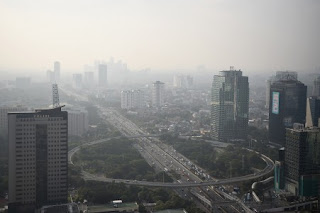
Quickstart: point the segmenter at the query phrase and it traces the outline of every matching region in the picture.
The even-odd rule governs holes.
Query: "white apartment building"
[[[28,212],[47,204],[51,204],[66,203],[68,194],[68,182],[67,178],[68,170],[68,113],[65,111],[61,111],[61,107],[57,108],[36,110],[35,112],[12,112],[8,114],[9,128],[9,212]]]
[[[145,105],[144,96],[144,92],[140,90],[126,90],[121,92],[121,108],[124,109],[134,109],[143,108]]]
[[[88,131],[88,112],[84,110],[80,110],[68,110],[68,135],[79,136],[80,136],[86,132]]]

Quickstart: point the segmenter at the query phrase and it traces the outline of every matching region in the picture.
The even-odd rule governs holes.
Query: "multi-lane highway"
[[[101,176],[94,175],[84,171],[82,173],[84,179],[97,181],[122,183],[134,185],[175,188],[179,194],[188,198],[196,198],[202,205],[206,206],[208,211],[239,212],[239,209],[235,208],[233,204],[227,207],[216,208],[217,203],[225,202],[225,198],[237,203],[247,212],[252,212],[239,199],[224,192],[219,192],[213,187],[209,187],[207,186],[224,185],[245,181],[252,180],[265,175],[272,171],[274,166],[272,160],[261,154],[262,159],[267,163],[265,169],[257,173],[240,177],[236,177],[227,179],[214,179],[207,174],[205,170],[201,168],[179,153],[172,147],[155,138],[148,137],[148,134],[142,130],[132,122],[120,114],[117,110],[100,106],[96,106],[98,107],[102,117],[106,119],[107,122],[119,130],[125,137],[135,138],[134,146],[151,166],[155,168],[156,171],[163,171],[174,177],[174,173],[181,177],[172,183],[156,182],[152,182],[133,180],[129,180],[108,178]],[[89,142],[73,149],[69,153],[69,160],[72,164],[72,156],[79,150],[81,146],[89,146],[104,142],[113,138]],[[193,186],[193,190],[184,190],[184,188],[189,188]],[[85,100],[81,95],[77,95],[79,99]]]
[[[110,182],[123,183],[135,185],[146,186],[164,187],[173,188],[186,188],[190,187],[209,186],[225,185],[244,181],[253,180],[265,175],[272,170],[273,166],[272,160],[270,163],[268,157],[266,160],[263,155],[262,158],[268,163],[269,163],[265,169],[261,172],[257,174],[252,174],[244,176],[237,177],[225,179],[213,180],[204,181],[202,180],[194,182],[189,181],[185,182],[179,181],[171,183],[163,182],[157,182],[139,181],[135,180],[117,179],[103,177],[92,174],[82,171],[83,178],[87,180],[97,180],[105,182]],[[81,147],[90,146],[106,142],[113,139],[117,139],[121,137],[120,135],[116,137],[108,138],[84,143],[76,147],[69,151],[68,156],[69,154],[69,164],[73,164],[72,158],[75,153],[80,150]],[[145,135],[140,138],[146,138],[149,137]],[[132,136],[132,138],[138,138],[138,136]],[[182,167],[185,168],[187,167]]]

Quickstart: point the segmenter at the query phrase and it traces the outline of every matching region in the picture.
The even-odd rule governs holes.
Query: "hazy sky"
[[[148,67],[152,69],[192,69],[200,65],[212,69],[226,69],[231,65],[244,70],[313,69],[320,66],[320,0],[126,0],[0,0],[0,69],[33,69],[38,70],[52,68],[54,60],[59,60],[63,70],[83,70],[83,65],[92,63],[96,59],[108,59],[112,56],[116,59],[126,61],[130,69],[142,69]]]

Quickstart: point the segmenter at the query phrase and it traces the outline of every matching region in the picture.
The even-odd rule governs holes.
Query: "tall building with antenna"
[[[62,106],[60,106],[57,88],[57,85],[53,85],[53,108],[49,109],[38,109],[32,112],[8,112],[8,119],[9,157],[9,179],[8,183],[9,197],[9,212],[33,212],[42,206],[50,204],[59,204],[68,202],[68,113],[61,110]]]

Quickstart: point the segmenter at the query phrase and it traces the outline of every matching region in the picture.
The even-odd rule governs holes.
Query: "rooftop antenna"
[[[55,82],[53,85],[52,83],[52,90],[53,104],[53,108],[57,108],[60,107],[59,98],[58,86]]]

